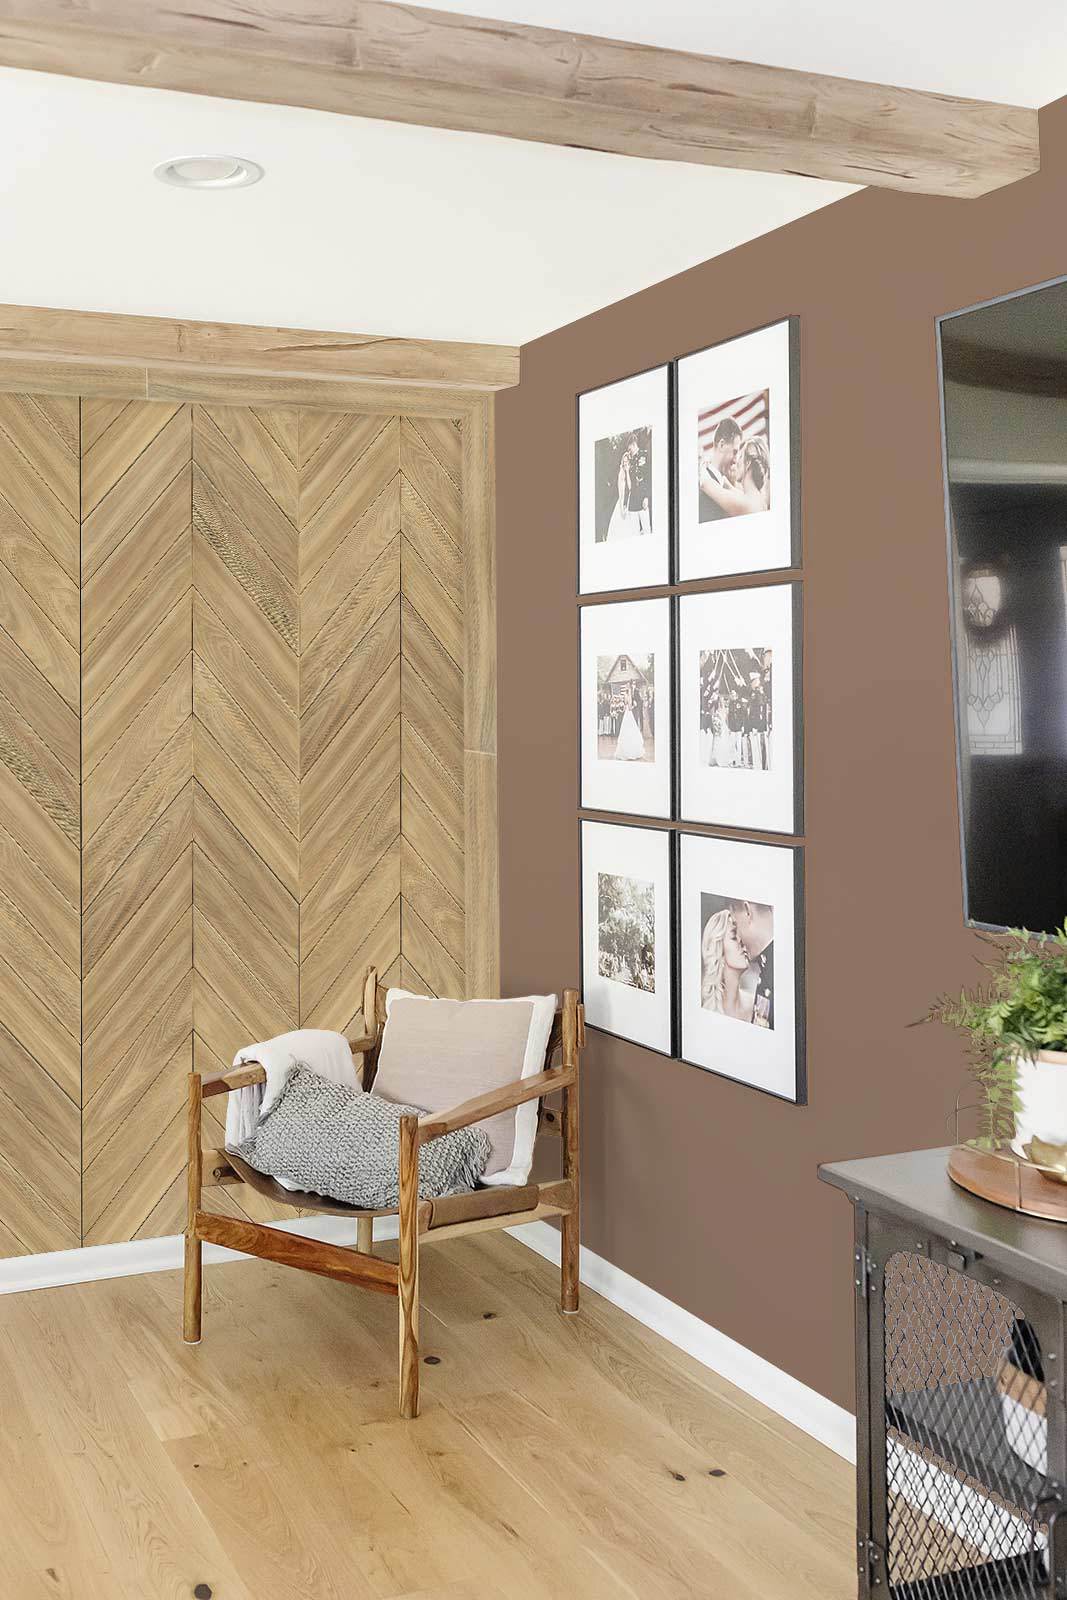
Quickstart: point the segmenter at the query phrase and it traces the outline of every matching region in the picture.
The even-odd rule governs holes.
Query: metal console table
[[[952,1184],[943,1149],[824,1165],[819,1176],[848,1195],[855,1213],[857,1405],[858,1595],[871,1600],[1067,1600],[1067,1413],[1064,1392],[1064,1315],[1067,1304],[1067,1224],[1037,1220],[978,1199]]]

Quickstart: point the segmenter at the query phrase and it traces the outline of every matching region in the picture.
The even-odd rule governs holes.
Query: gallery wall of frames
[[[800,528],[799,321],[789,318],[578,396],[578,544],[581,891],[583,991],[588,1025],[792,1102],[806,1101],[804,1003],[802,594]]]

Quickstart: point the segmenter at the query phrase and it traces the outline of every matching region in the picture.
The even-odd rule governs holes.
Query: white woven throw
[[[235,1147],[236,1153],[257,1170],[296,1187],[366,1209],[385,1209],[398,1204],[398,1138],[400,1118],[406,1114],[422,1115],[417,1108],[386,1101],[371,1093],[328,1081],[299,1062],[288,1070],[282,1091],[249,1138]],[[476,1126],[451,1132],[421,1147],[419,1163],[419,1197],[425,1200],[476,1187],[489,1160],[490,1141],[483,1128]]]

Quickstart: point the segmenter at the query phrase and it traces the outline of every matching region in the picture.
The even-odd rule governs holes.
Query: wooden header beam
[[[71,76],[272,103],[642,157],[785,173],[948,196],[976,197],[1036,171],[1040,162],[1036,111],[478,18],[378,0],[176,0],[165,6],[152,0],[0,0],[0,64]]]
[[[334,332],[324,332],[0,304],[0,358],[52,357],[69,361],[156,369],[177,376],[211,372],[274,380],[315,379],[468,391],[472,398],[519,382],[519,351],[513,347]]]

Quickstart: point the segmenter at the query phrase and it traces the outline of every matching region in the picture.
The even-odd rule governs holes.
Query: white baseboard
[[[855,1460],[855,1424],[853,1415],[583,1246],[581,1253],[580,1281],[646,1326],[843,1457]],[[180,1268],[183,1257],[182,1235],[99,1246],[0,1260],[0,1295]],[[280,1230],[339,1243],[354,1243],[352,1223],[345,1218],[322,1216],[275,1223]],[[558,1265],[560,1257],[560,1234],[543,1220],[509,1229],[514,1238]],[[203,1248],[205,1264],[252,1259],[210,1243]],[[396,1218],[382,1218],[375,1223],[376,1239],[396,1237]]]
[[[580,1281],[620,1309],[849,1461],[856,1461],[855,1419],[852,1414],[617,1267],[584,1246],[581,1250]],[[546,1222],[540,1221],[511,1228],[511,1235],[557,1265],[560,1260],[560,1233]]]
[[[0,1295],[133,1275],[178,1269],[183,1263],[183,1235],[175,1235],[147,1240],[103,1245],[0,1260]],[[354,1243],[353,1224],[342,1217],[320,1216],[273,1223],[279,1230],[338,1243]],[[235,1262],[253,1258],[207,1243],[203,1251],[204,1263]],[[389,1230],[378,1223],[376,1231],[379,1238],[389,1237]],[[395,1237],[395,1221],[391,1232]]]

